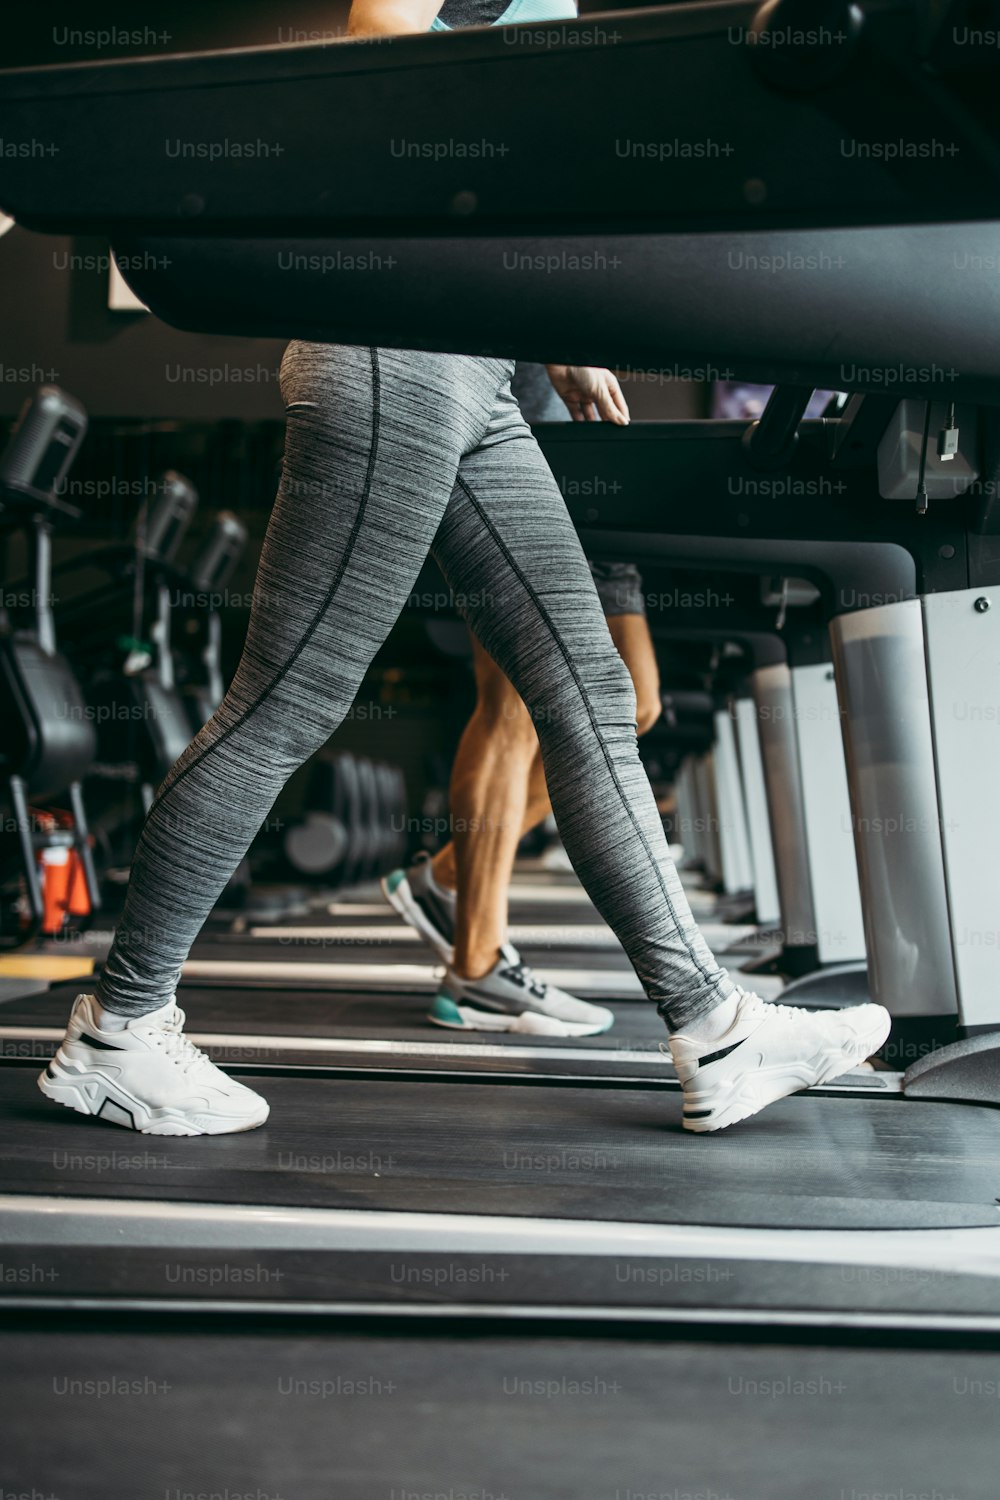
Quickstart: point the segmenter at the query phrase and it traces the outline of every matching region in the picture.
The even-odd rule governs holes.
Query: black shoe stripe
[[[698,1059],[697,1064],[699,1069],[726,1057],[742,1045],[746,1038],[742,1038],[737,1042],[727,1047]]]
[[[51,1079],[55,1080],[56,1076],[52,1069],[51,1064],[46,1066],[45,1075]]]
[[[533,1008],[529,1005],[517,1001],[506,1002],[494,996],[474,991],[467,991],[454,1002],[460,1005],[466,1005],[471,1008],[498,1014],[520,1015]]]
[[[450,943],[454,938],[454,922],[447,904],[428,887],[421,891],[413,893],[416,903],[441,936]]]
[[[105,1042],[85,1032],[81,1034],[80,1039],[89,1045],[100,1050],[119,1051],[128,1050]]]
[[[705,1118],[711,1116],[714,1112],[711,1108],[700,1110],[689,1110],[685,1109],[683,1112],[683,1118],[688,1119],[692,1119]]]
[[[101,1106],[97,1113],[98,1118],[103,1116],[105,1108],[108,1104],[112,1104],[114,1107],[127,1115],[132,1129],[137,1130],[134,1116],[130,1110],[116,1101],[111,1099],[106,1095],[102,1102]],[[120,1124],[120,1120],[115,1120],[111,1122]]]
[[[466,994],[456,1001],[456,1005],[468,1005],[470,1011],[489,1011],[495,1016],[523,1016],[526,1010],[532,1010],[528,1005],[522,1005],[519,1011],[514,1004],[509,1005],[504,1001],[498,1001],[495,995],[482,995],[474,990],[466,990]]]

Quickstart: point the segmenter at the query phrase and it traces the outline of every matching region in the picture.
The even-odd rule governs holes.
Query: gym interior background
[[[0,386],[0,414],[9,427],[17,416],[27,387],[53,381],[72,391],[86,391],[91,433],[66,489],[88,497],[79,525],[56,536],[56,556],[124,536],[130,526],[144,482],[172,468],[189,477],[199,492],[199,510],[191,525],[187,545],[195,548],[215,509],[233,508],[249,529],[248,545],[221,605],[226,666],[231,674],[245,634],[256,559],[277,484],[284,435],[278,373],[285,341],[191,334],[169,327],[147,313],[109,305],[109,240],[89,235],[37,237],[17,228],[3,239],[4,283],[19,290],[5,310],[4,365],[10,373]],[[137,21],[126,7],[72,8],[46,16],[44,27],[19,17],[5,46],[5,66],[36,66],[161,51],[168,53],[334,39],[345,33],[348,6],[304,5],[291,19],[274,6],[213,5],[203,9],[169,5]],[[471,705],[465,679],[428,652],[410,611],[382,650],[366,694],[381,713],[386,756],[405,764],[412,804],[422,804],[432,766],[443,776]],[[660,377],[646,368],[621,377],[634,419],[661,420],[708,415],[711,383],[665,369]],[[435,568],[417,591],[436,600],[447,590]],[[348,723],[337,738],[347,747],[358,743]],[[284,805],[301,808],[293,786]]]
[[[1000,694],[1000,290],[1000,176],[995,108],[1000,12],[992,3],[581,5],[579,22],[557,21],[529,78],[498,34],[484,40],[472,133],[511,110],[545,163],[497,232],[565,246],[641,236],[646,269],[562,300],[553,338],[576,322],[618,375],[633,419],[627,431],[551,422],[534,428],[591,558],[638,565],[660,680],[659,715],[639,749],[691,907],[715,954],[748,990],[811,1011],[884,1004],[893,1029],[876,1055],[716,1137],[685,1132],[681,1084],[633,968],[576,877],[551,818],[522,839],[509,894],[514,959],[614,1019],[600,1034],[533,1035],[428,1025],[446,961],[386,898],[396,876],[449,841],[449,773],[476,698],[469,632],[430,561],[332,740],[291,779],[198,940],[177,993],[195,1043],[272,1103],[266,1127],[234,1136],[149,1140],[54,1109],[34,1087],[59,1046],[70,1005],[105,959],[145,811],[176,757],[215,709],[239,659],[285,440],[278,370],[287,339],[180,328],[142,306],[111,263],[117,233],[166,233],[173,207],[127,224],[128,205],[156,176],[144,135],[207,107],[246,121],[250,86],[265,78],[278,117],[318,75],[334,94],[347,5],[204,4],[56,6],[7,19],[0,61],[0,220],[0,705],[0,1097],[8,1145],[0,1172],[0,1375],[9,1427],[0,1496],[388,1500],[641,1500],[972,1500],[995,1495],[1000,1273],[997,1176],[1000,998],[1000,803],[995,790]],[[596,115],[632,138],[681,144],[706,129],[732,149],[704,167],[712,201],[681,170],[604,200],[608,169],[560,175],[559,131],[585,142]],[[373,62],[387,123],[414,125],[441,85],[431,50]],[[316,116],[315,172],[377,177],[378,163]],[[417,164],[398,232],[442,233],[436,179]],[[121,131],[102,112],[122,62],[149,55],[171,68],[121,95]],[[59,148],[30,182],[19,144],[50,111]],[[281,76],[258,49],[237,81],[200,54],[279,47],[293,59]],[[473,267],[459,297],[493,290],[475,235],[451,224]],[[187,264],[216,234],[253,235],[211,220],[175,241]],[[95,64],[80,98],[48,71],[66,64]],[[407,343],[369,298],[370,341]],[[510,349],[534,332],[511,300]],[[283,201],[268,233],[299,232]],[[331,208],[324,244],[352,232]],[[615,47],[573,44],[603,25]],[[69,189],[93,178],[92,213]]]

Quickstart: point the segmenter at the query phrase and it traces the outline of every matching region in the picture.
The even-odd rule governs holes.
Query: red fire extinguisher
[[[42,933],[47,936],[55,936],[64,930],[68,916],[81,917],[91,914],[91,906],[82,862],[76,849],[64,844],[53,843],[40,848],[37,852],[43,899]],[[72,827],[69,816],[51,812],[34,812],[34,824],[40,831],[51,834],[61,827]]]

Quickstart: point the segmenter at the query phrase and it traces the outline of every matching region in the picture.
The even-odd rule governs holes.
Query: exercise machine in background
[[[88,418],[80,402],[53,386],[44,386],[25,405],[0,461],[0,535],[5,565],[12,537],[22,534],[30,561],[26,588],[5,594],[0,609],[0,753],[4,802],[10,817],[2,836],[0,941],[17,945],[41,935],[57,936],[70,924],[81,924],[100,904],[82,792],[82,781],[95,757],[97,739],[93,720],[70,662],[57,648],[52,603],[51,537],[56,519],[77,519],[81,512],[58,498],[58,492],[86,434]]]

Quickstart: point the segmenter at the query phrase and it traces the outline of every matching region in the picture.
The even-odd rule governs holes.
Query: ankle
[[[457,871],[454,858],[449,848],[439,852],[430,862],[430,875],[434,884],[443,891],[452,894],[457,890]]]
[[[131,1017],[111,1011],[103,1007],[98,998],[97,1003],[97,1014],[96,1018],[98,1027],[101,1031],[112,1032],[123,1031],[127,1026]]]
[[[465,952],[456,949],[452,965],[453,970],[459,978],[468,981],[480,980],[495,967],[502,955],[499,947],[492,950],[480,950]]]
[[[693,1040],[709,1042],[721,1038],[730,1030],[737,1016],[739,1004],[739,992],[735,988],[730,994],[709,1010],[700,1014],[677,1028],[674,1034],[682,1033]]]

